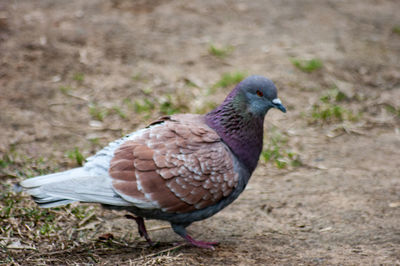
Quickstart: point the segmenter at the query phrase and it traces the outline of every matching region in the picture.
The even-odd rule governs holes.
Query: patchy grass
[[[210,44],[208,50],[208,51],[210,54],[219,58],[224,58],[226,57],[233,52],[234,49],[233,46],[228,45],[228,46],[221,47],[217,47],[213,44]]]
[[[392,32],[398,35],[400,35],[400,25],[397,25],[392,28]]]
[[[84,224],[81,222],[84,221],[85,223],[89,221],[88,217],[89,218],[92,219],[94,214],[93,206],[87,205],[81,205],[81,204],[74,207],[71,209],[71,213],[80,221],[80,225]]]
[[[313,106],[312,117],[315,121],[320,120],[324,122],[333,122],[335,119],[339,121],[343,121],[345,110],[341,106],[335,105],[327,105],[323,106],[318,104],[314,105]]]
[[[82,166],[85,161],[85,159],[81,152],[79,151],[78,147],[75,147],[74,150],[70,151],[69,150],[66,154],[68,158],[74,161],[77,165]]]
[[[146,95],[151,95],[153,92],[153,88],[149,87],[147,87],[140,90]]]
[[[61,93],[66,94],[70,93],[73,89],[72,87],[68,86],[60,86],[59,89],[61,92]]]
[[[90,104],[89,107],[89,113],[93,119],[100,121],[103,121],[106,116],[107,116],[108,112],[108,110],[107,109],[96,104]]]
[[[5,168],[11,164],[13,163],[12,157],[9,154],[5,153],[0,160],[0,168]]]
[[[320,101],[312,106],[312,113],[311,111],[312,122],[328,123],[332,123],[345,121],[351,121],[353,122],[358,120],[362,113],[356,115],[350,110],[339,104],[345,100],[349,100],[347,96],[342,92],[336,88],[331,90],[326,93],[320,97]]]
[[[145,113],[149,115],[155,108],[155,104],[151,101],[148,99],[146,98],[142,100],[135,100],[135,101],[132,106],[133,106],[135,113]]]
[[[117,106],[113,106],[112,110],[121,118],[124,119],[128,118],[127,117],[126,113],[123,111],[121,107]]]
[[[134,81],[139,81],[143,79],[143,77],[141,73],[139,72],[134,74],[131,76],[131,79]]]
[[[183,99],[178,96],[173,97],[172,95],[167,94],[164,99],[159,102],[160,113],[164,115],[169,115],[177,113],[183,113],[189,111],[189,108],[187,104]]]
[[[17,258],[22,259],[21,252],[35,251],[39,249],[45,253],[54,250],[62,250],[78,244],[81,241],[87,242],[90,231],[94,227],[84,228],[79,227],[98,218],[94,214],[94,206],[82,205],[75,206],[71,205],[48,209],[39,208],[29,196],[24,193],[16,192],[12,179],[4,179],[0,186],[0,264],[8,264],[13,262]],[[2,178],[4,172],[12,172],[16,168],[19,181],[31,176],[35,176],[58,171],[55,169],[49,169],[48,162],[42,158],[38,159],[34,159],[28,158],[13,151],[9,151],[9,153],[3,155],[1,161],[1,168]],[[74,156],[81,153],[77,150],[73,152]],[[25,264],[25,262],[19,261],[19,264]]]
[[[31,264],[34,260],[38,264],[38,260],[37,256],[41,257],[46,256],[54,251],[57,253],[65,251],[67,253],[71,248],[78,247],[84,243],[91,243],[93,236],[92,230],[97,226],[99,227],[100,223],[95,215],[93,206],[79,205],[75,207],[71,205],[48,209],[39,208],[31,199],[24,194],[14,192],[11,186],[3,183],[0,187],[0,264]],[[88,222],[94,226],[82,226]]]
[[[226,88],[232,85],[234,85],[238,83],[244,79],[248,75],[244,72],[236,71],[237,72],[228,73],[224,73],[219,81],[215,83],[212,87],[212,89],[221,88]]]
[[[180,109],[175,107],[171,101],[169,100],[165,100],[167,101],[162,102],[160,106],[160,112],[164,115],[171,115],[177,113],[179,113]]]
[[[282,134],[275,128],[269,131],[270,133],[266,142],[267,143],[262,152],[261,155],[265,162],[272,162],[276,167],[280,169],[289,167],[287,166],[297,167],[302,165],[299,155],[294,152],[289,150],[288,141],[287,137]]]
[[[200,88],[199,85],[198,85],[194,82],[191,80],[187,78],[185,80],[184,78],[185,84],[186,86],[194,88]]]
[[[100,143],[100,139],[96,137],[92,138],[89,138],[90,143],[94,146],[98,146],[102,145]]]
[[[397,107],[396,109],[396,107],[389,104],[385,104],[385,109],[390,113],[394,115],[399,118],[400,118],[400,107]]]
[[[0,178],[15,178],[28,177],[46,174],[50,171],[50,167],[48,165],[48,161],[41,157],[35,158],[31,158],[23,154],[17,153],[14,149],[14,147],[11,147],[8,152],[3,154],[0,160]]]
[[[322,68],[323,64],[319,59],[304,60],[300,59],[292,58],[291,61],[294,66],[300,70],[304,72],[310,73]]]
[[[73,77],[73,81],[74,80],[78,82],[83,82],[85,78],[84,74],[82,73],[75,73]]]
[[[50,233],[55,233],[61,229],[60,226],[56,226],[56,217],[55,213],[48,209],[38,209],[33,203],[27,204],[22,194],[13,192],[10,185],[3,185],[2,188],[3,191],[0,195],[0,213],[1,235],[6,235],[11,239],[17,235],[21,236],[21,231],[25,231],[27,229],[37,235],[44,235],[49,236]],[[23,223],[17,222],[19,221],[23,221]]]
[[[152,97],[141,99],[136,100],[132,103],[131,99],[125,99],[124,102],[129,108],[134,110],[135,113],[140,114],[145,114],[146,117],[157,116],[156,113],[163,115],[170,115],[176,113],[182,113],[187,112],[190,110],[188,105],[185,100],[186,98],[177,94],[176,95],[166,94],[156,99],[150,98]]]
[[[321,95],[320,100],[324,103],[337,102],[341,102],[349,99],[345,94],[338,89],[337,88],[333,88],[335,89],[332,89],[322,96]]]

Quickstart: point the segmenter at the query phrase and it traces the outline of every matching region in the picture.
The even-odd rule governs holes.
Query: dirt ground
[[[0,264],[77,264],[187,265],[191,264],[212,265],[400,265],[400,2],[396,0],[332,1],[307,0],[286,1],[228,1],[92,0],[82,1],[47,0],[35,1],[0,1],[0,175],[1,181],[0,208]],[[175,245],[181,240],[164,222],[147,221],[151,236],[159,244],[150,249],[137,233],[136,224],[114,211],[103,210],[97,205],[75,205],[49,210],[38,209],[27,195],[13,192],[12,184],[31,176],[77,167],[81,156],[88,157],[112,140],[142,127],[162,114],[177,112],[206,112],[222,101],[233,85],[215,85],[225,73],[266,75],[277,84],[280,98],[289,111],[285,114],[272,109],[265,122],[265,151],[247,188],[237,201],[213,217],[190,226],[189,230],[197,239],[221,241],[215,251]],[[110,232],[114,239],[98,239]],[[310,66],[312,58],[318,66]]]

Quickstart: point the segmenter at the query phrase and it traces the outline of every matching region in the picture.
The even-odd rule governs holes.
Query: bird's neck
[[[237,157],[241,161],[243,162],[250,172],[253,172],[257,165],[262,148],[263,142],[263,127],[264,117],[258,117],[247,111],[247,106],[245,101],[238,99],[233,95],[229,95],[221,105],[207,114],[206,115],[206,121],[207,125],[214,129]]]

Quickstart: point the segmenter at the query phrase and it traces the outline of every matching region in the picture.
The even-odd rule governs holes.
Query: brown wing
[[[113,179],[113,185],[115,189],[121,196],[143,208],[159,208],[166,212],[181,213],[201,209],[214,204],[224,197],[229,195],[238,182],[238,175],[234,172],[232,158],[226,146],[220,140],[218,135],[204,123],[201,116],[193,115],[177,115],[169,119],[165,118],[163,123],[149,128],[137,137],[122,144],[115,152],[109,170],[110,175]]]

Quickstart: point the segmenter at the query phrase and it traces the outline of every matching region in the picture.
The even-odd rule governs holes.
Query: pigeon
[[[235,200],[243,191],[257,165],[263,145],[263,129],[264,119],[269,109],[274,108],[287,112],[277,95],[277,89],[272,81],[262,76],[253,75],[238,83],[221,104],[207,114],[176,114],[159,118],[148,126],[112,142],[87,160],[83,166],[62,172],[30,178],[20,182],[20,186],[31,195],[39,206],[47,208],[68,204],[72,202],[99,203],[108,208],[127,211],[132,214],[125,217],[136,220],[139,233],[150,245],[154,245],[146,230],[144,218],[168,221],[174,231],[190,244],[198,247],[214,249],[218,242],[209,242],[196,240],[187,233],[186,228],[194,222],[205,219],[217,213]]]

